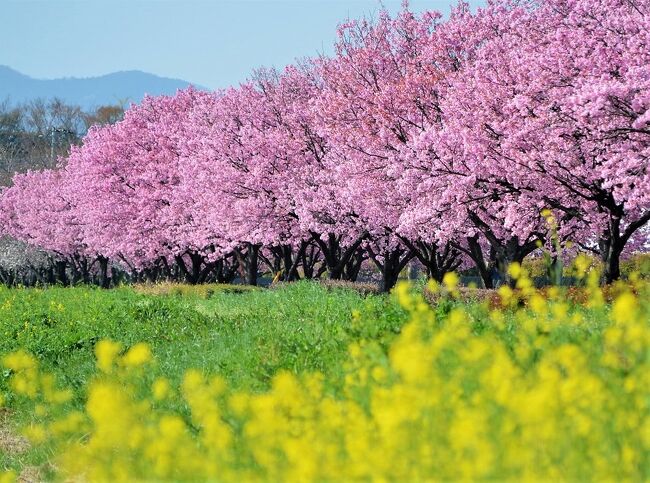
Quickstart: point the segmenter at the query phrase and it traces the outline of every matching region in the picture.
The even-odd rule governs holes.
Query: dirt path
[[[3,408],[0,408],[0,451],[13,455],[25,452],[29,449],[29,443],[25,438],[15,433],[9,422],[9,411]]]
[[[0,451],[11,456],[19,455],[28,451],[30,447],[29,443],[26,438],[16,433],[9,420],[10,412],[4,408],[0,408]],[[18,478],[18,482],[25,483],[33,483],[43,481],[39,468],[32,466],[24,466]]]

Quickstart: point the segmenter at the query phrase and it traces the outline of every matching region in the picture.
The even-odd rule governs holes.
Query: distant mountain
[[[32,78],[6,66],[0,66],[0,101],[8,98],[16,104],[38,98],[48,98],[58,97],[67,103],[79,105],[83,108],[89,109],[108,104],[114,104],[120,101],[137,102],[141,101],[145,94],[155,95],[166,94],[174,94],[176,90],[188,87],[191,83],[178,79],[165,78],[139,71],[125,71],[113,73],[97,77],[81,78],[66,78],[47,80]],[[206,90],[203,86],[195,86],[199,89]]]

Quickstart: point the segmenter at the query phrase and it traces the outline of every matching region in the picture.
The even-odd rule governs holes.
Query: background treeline
[[[0,185],[9,185],[12,176],[17,172],[23,172],[29,169],[52,168],[56,166],[58,158],[68,156],[71,145],[78,144],[91,126],[98,124],[107,124],[116,122],[122,118],[124,111],[124,103],[102,106],[90,111],[84,110],[78,106],[67,104],[58,99],[36,99],[30,102],[17,104],[7,98],[0,102]]]

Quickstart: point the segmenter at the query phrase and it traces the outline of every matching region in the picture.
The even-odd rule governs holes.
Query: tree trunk
[[[321,273],[315,274],[315,266],[321,259],[320,255],[321,253],[319,248],[316,244],[307,242],[307,246],[304,251],[300,259],[301,264],[303,269],[303,275],[305,279],[309,279],[318,278]]]
[[[292,281],[299,280],[300,276],[298,270],[301,262],[304,258],[304,254],[309,243],[303,240],[300,245],[297,252],[294,257],[291,246],[286,246],[284,253],[284,281]]]
[[[414,254],[427,271],[427,277],[432,278],[438,282],[441,283],[446,273],[454,271],[459,267],[461,262],[459,258],[460,252],[449,243],[446,244],[443,250],[440,250],[437,244],[420,241],[414,243],[407,239],[400,237],[402,241]]]
[[[344,280],[354,281],[353,282],[357,280],[362,265],[366,258],[364,254],[364,251],[360,246],[356,251],[353,257],[351,257],[345,265],[343,275]]]
[[[198,284],[205,275],[202,270],[204,259],[202,255],[198,253],[189,251],[185,253],[190,258],[190,267],[188,268],[183,255],[176,255],[176,262],[184,278],[184,281],[192,285]]]
[[[506,243],[495,247],[496,266],[500,276],[509,286],[515,288],[516,280],[511,277],[508,269],[512,263],[516,263],[521,264],[526,255],[527,255],[531,252],[520,246],[518,236],[513,236]]]
[[[255,245],[246,242],[246,247],[247,249],[245,254],[239,249],[235,249],[234,253],[238,262],[240,275],[245,284],[250,285],[257,285],[258,281],[259,252],[261,247],[259,244]]]
[[[344,278],[346,265],[353,256],[364,240],[367,236],[367,233],[364,233],[360,236],[349,246],[343,250],[340,244],[341,237],[330,232],[327,236],[327,241],[324,241],[318,233],[311,232],[314,241],[320,248],[323,254],[330,280],[338,280]]]
[[[204,261],[203,256],[194,252],[192,252],[189,254],[191,262],[191,279],[190,283],[197,284],[201,282],[202,266]]]
[[[246,284],[254,286],[258,285],[258,264],[260,245],[250,245],[247,256],[246,279]]]
[[[117,286],[122,283],[126,274],[124,271],[118,270],[115,266],[111,266],[111,279],[114,287]]]
[[[99,271],[99,276],[100,278],[99,283],[100,287],[104,289],[108,289],[110,285],[110,280],[108,274],[108,258],[101,256],[98,257]]]
[[[478,235],[474,235],[474,236],[466,238],[468,249],[463,251],[471,258],[475,265],[483,283],[485,289],[493,289],[494,287],[491,271],[484,257],[482,249],[480,245]]]
[[[180,272],[182,275],[185,282],[189,282],[189,279],[191,276],[184,259],[182,255],[176,255],[175,258],[176,264],[180,270]]]
[[[236,276],[239,268],[239,265],[236,259],[231,255],[228,255],[220,259],[215,262],[214,273],[214,277],[217,283],[231,283]],[[233,258],[232,263],[227,262],[231,258]]]
[[[561,257],[558,255],[556,255],[551,258],[549,266],[547,268],[547,275],[551,284],[555,286],[561,286],[563,278],[563,263]]]
[[[538,246],[538,242],[543,242],[543,235],[539,233],[532,233],[527,241],[520,243],[519,236],[513,236],[504,241],[498,237],[484,221],[475,213],[469,211],[469,218],[482,233],[494,251],[497,269],[500,275],[510,286],[514,286],[515,281],[510,276],[508,272],[508,267],[514,262],[521,263],[526,256],[534,251]]]
[[[408,276],[409,280],[414,281],[419,279],[420,277],[420,268],[416,262],[415,261],[411,261],[408,266]]]
[[[68,286],[69,282],[66,271],[67,263],[63,260],[57,260],[55,264],[56,269],[56,273],[55,278],[56,282],[60,283],[64,286]]]
[[[369,246],[368,251],[369,255],[381,272],[382,278],[380,284],[380,291],[387,294],[396,284],[400,273],[408,263],[415,255],[413,251],[409,250],[405,250],[399,247],[391,250],[385,250],[382,262]]]
[[[601,257],[604,267],[602,278],[603,283],[608,284],[612,283],[620,278],[620,256],[623,248],[620,246],[619,237],[615,236],[607,240],[601,240],[599,244],[601,251]]]

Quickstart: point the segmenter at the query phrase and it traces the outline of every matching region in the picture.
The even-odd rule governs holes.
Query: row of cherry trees
[[[341,25],[334,56],[307,60],[280,72],[264,70],[239,87],[210,93],[189,89],[170,97],[149,97],[126,112],[123,122],[94,128],[58,169],[15,175],[13,186],[2,193],[0,226],[6,233],[59,255],[85,281],[95,272],[104,286],[110,283],[109,267],[117,265],[150,277],[181,277],[192,283],[231,280],[238,274],[253,284],[263,264],[284,280],[322,276],[355,279],[364,260],[371,260],[381,270],[384,290],[391,287],[408,261],[416,259],[439,281],[446,272],[471,262],[489,288],[494,269],[506,277],[506,265],[551,244],[549,226],[541,211],[552,210],[561,244],[599,254],[605,265],[605,282],[619,278],[619,259],[624,252],[645,247],[650,209],[650,4],[649,0],[496,1],[474,13],[461,3],[446,20],[436,13],[413,14],[406,7],[394,18],[383,11],[375,21],[351,21]]]

